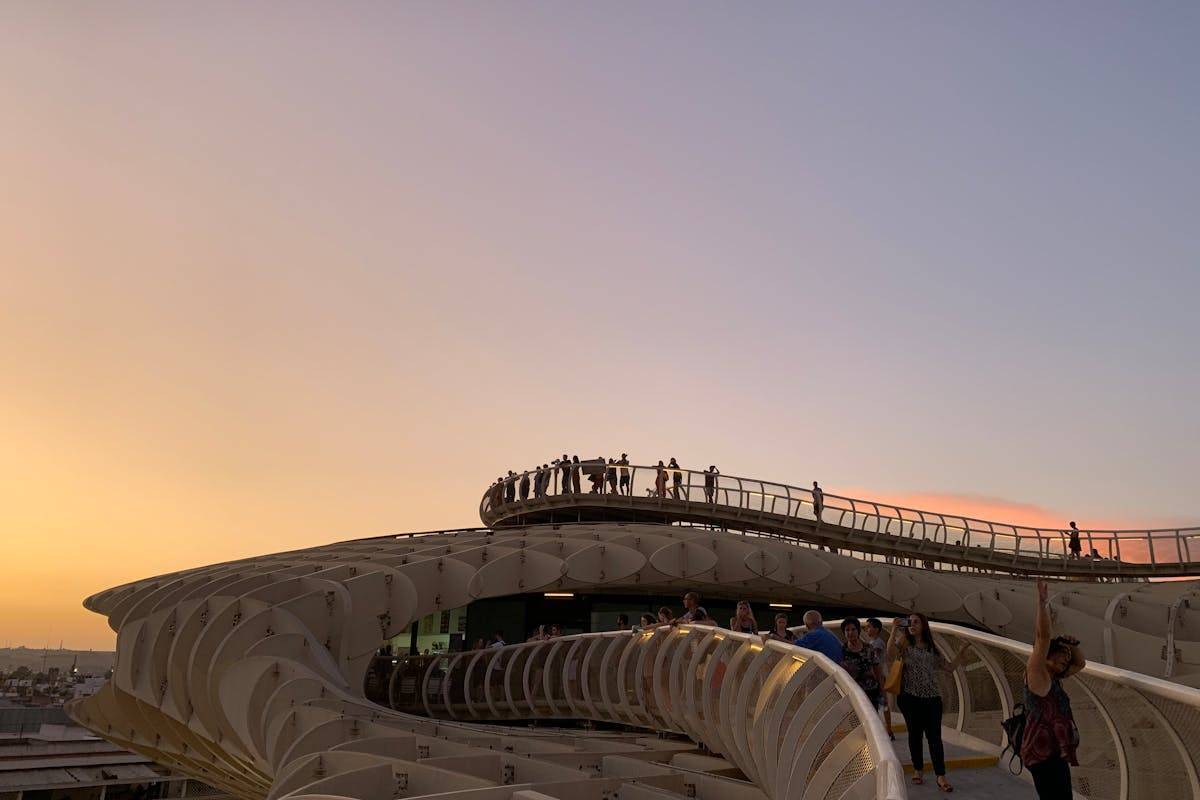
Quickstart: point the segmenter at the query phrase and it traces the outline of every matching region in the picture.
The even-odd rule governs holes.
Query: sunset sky
[[[79,603],[90,592],[159,572],[352,537],[476,524],[479,495],[495,476],[567,452],[719,466],[725,471],[992,517],[1091,527],[1200,523],[1200,224],[1200,5],[1163,3],[741,5],[724,3],[29,3],[0,3],[0,436],[0,643],[111,648],[114,635]]]

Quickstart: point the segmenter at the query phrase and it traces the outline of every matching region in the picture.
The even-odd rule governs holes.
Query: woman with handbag
[[[1043,579],[1036,582],[1037,597],[1034,643],[1026,666],[1024,699],[1026,721],[1019,751],[1022,763],[1031,773],[1039,800],[1070,800],[1073,795],[1070,767],[1077,764],[1076,751],[1079,744],[1079,732],[1074,719],[1069,698],[1062,685],[1062,681],[1086,667],[1086,661],[1077,638],[1062,636],[1052,639],[1048,586]]]
[[[908,618],[896,618],[887,650],[889,657],[900,662],[898,682],[889,674],[888,691],[899,689],[897,704],[906,721],[913,772],[912,783],[923,784],[924,755],[922,738],[928,741],[931,760],[938,788],[943,792],[950,792],[954,789],[945,776],[944,749],[941,732],[943,709],[938,672],[952,672],[960,666],[969,645],[965,643],[952,661],[947,661],[936,648],[925,615],[913,612]]]

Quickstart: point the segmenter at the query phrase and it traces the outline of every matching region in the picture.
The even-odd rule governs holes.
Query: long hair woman
[[[786,642],[790,644],[794,642],[796,637],[788,628],[788,624],[789,620],[787,615],[781,612],[776,614],[774,618],[774,625],[771,631],[767,634],[766,638],[770,640],[774,640]]]
[[[939,672],[952,672],[960,666],[969,644],[964,644],[953,660],[947,661],[936,648],[927,618],[924,614],[914,613],[905,618],[896,618],[887,649],[889,659],[903,658],[902,688],[897,703],[908,727],[908,741],[913,770],[912,781],[915,785],[924,783],[923,773],[924,767],[923,738],[927,741],[938,788],[943,792],[953,792],[953,787],[946,778],[941,727],[943,711],[939,677]]]
[[[748,601],[744,600],[739,600],[736,607],[735,616],[730,619],[730,630],[746,633],[752,633],[757,634],[759,630],[755,618]]]

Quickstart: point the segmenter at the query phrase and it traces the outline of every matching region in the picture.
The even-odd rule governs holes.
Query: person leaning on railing
[[[705,608],[700,605],[700,596],[697,592],[689,591],[683,596],[684,613],[679,617],[671,621],[671,625],[684,624],[716,625],[715,621],[710,616]]]
[[[717,478],[719,471],[715,465],[711,465],[708,469],[704,471],[704,487],[706,502],[713,504],[716,502],[717,483]]]
[[[676,458],[672,457],[669,462],[669,467],[672,468],[672,490],[673,498],[677,500],[681,499],[681,491],[683,479],[682,473]]]
[[[748,601],[744,600],[739,600],[736,605],[735,616],[730,618],[730,622],[729,626],[730,630],[746,633],[757,634],[759,631],[755,617]]]
[[[1076,750],[1079,744],[1079,733],[1074,720],[1069,697],[1062,687],[1062,680],[1082,670],[1087,664],[1077,638],[1061,636],[1051,639],[1051,624],[1046,581],[1038,579],[1036,586],[1035,640],[1026,667],[1024,700],[1026,719],[1020,750],[1022,763],[1030,770],[1039,800],[1072,800],[1070,765],[1078,765]]]

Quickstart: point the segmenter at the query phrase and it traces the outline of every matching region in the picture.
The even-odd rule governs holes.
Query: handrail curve
[[[477,719],[508,721],[564,718],[593,720],[682,733],[736,766],[771,799],[809,798],[898,800],[904,796],[903,772],[874,706],[845,670],[823,655],[782,642],[710,626],[681,625],[634,631],[581,634],[425,659],[418,692],[403,705],[391,694],[392,707],[454,720]],[[527,681],[530,668],[542,675]],[[498,697],[497,684],[504,688],[504,698]]]
[[[812,489],[686,468],[604,463],[595,460],[511,475],[498,480],[484,492],[478,511],[485,526],[545,521],[549,512],[565,510],[607,512],[616,517],[687,520],[752,529],[781,531],[833,545],[841,544],[904,556],[916,555],[952,564],[964,564],[1024,574],[1079,575],[1098,577],[1200,576],[1200,527],[1079,531],[1079,558],[1071,551],[1069,530],[1040,528],[910,508],[827,493],[815,497]]]

